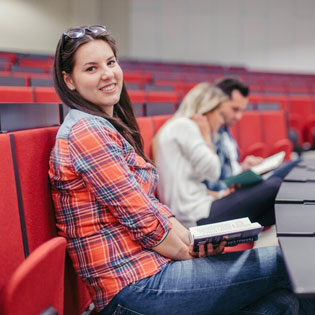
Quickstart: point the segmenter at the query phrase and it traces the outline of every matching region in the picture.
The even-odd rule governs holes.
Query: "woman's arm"
[[[170,220],[172,224],[172,228],[173,230],[178,236],[182,241],[182,242],[188,246],[190,245],[189,233],[188,229],[183,226],[175,217],[172,217],[168,219]]]
[[[174,260],[186,260],[194,258],[190,253],[189,250],[190,250],[189,246],[182,241],[179,236],[176,230],[177,229],[171,229],[168,234],[162,242],[156,246],[152,248],[155,251],[161,255],[171,259]]]

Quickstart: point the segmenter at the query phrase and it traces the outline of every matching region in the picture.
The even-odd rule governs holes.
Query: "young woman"
[[[63,34],[58,44],[55,57],[54,76],[57,91],[63,102],[71,108],[57,134],[55,146],[51,152],[49,172],[59,234],[67,237],[67,248],[77,272],[86,283],[97,310],[101,314],[200,314],[229,314],[240,310],[264,312],[271,314],[297,314],[300,303],[291,291],[286,271],[278,248],[274,247],[231,254],[219,255],[225,246],[224,241],[215,250],[210,243],[206,248],[200,247],[198,254],[193,251],[188,239],[188,232],[173,216],[171,210],[156,199],[153,194],[158,180],[156,170],[143,153],[141,138],[123,80],[123,73],[117,62],[117,51],[114,41],[104,26],[96,26],[72,28]]]
[[[271,225],[275,224],[274,209],[274,201],[282,181],[281,178],[275,177],[260,184],[260,193],[264,196],[259,199],[254,193],[256,189],[255,186],[235,191],[229,190],[213,191],[209,189],[209,183],[215,183],[219,179],[221,172],[220,160],[213,147],[216,140],[217,132],[224,122],[222,108],[229,99],[219,88],[205,82],[198,84],[190,90],[184,98],[179,108],[172,119],[162,126],[154,140],[154,149],[155,161],[160,177],[158,189],[158,195],[161,201],[170,207],[179,221],[187,227],[229,220],[248,216],[252,222],[257,221],[263,225]]]

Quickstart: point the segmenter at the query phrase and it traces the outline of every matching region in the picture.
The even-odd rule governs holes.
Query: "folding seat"
[[[146,102],[145,94],[144,90],[129,90],[128,93],[129,96],[133,106],[135,113],[136,116],[138,117],[145,116],[144,108],[145,100]]]
[[[11,72],[19,72],[36,73],[47,73],[48,71],[48,69],[37,67],[25,67],[13,64],[12,66],[11,64]]]
[[[266,146],[263,141],[262,127],[261,122],[260,116],[260,112],[256,111],[246,111],[243,116],[241,120],[237,123],[238,133],[238,142],[240,147],[241,161],[245,156],[250,155],[254,155],[264,157],[266,156]]]
[[[33,93],[33,89],[30,87],[1,86],[0,87],[0,102],[33,102],[34,100]]]
[[[0,61],[0,71],[2,72],[9,71],[10,69],[10,63],[8,62]]]
[[[47,102],[52,103],[61,103],[61,101],[54,88],[52,87],[35,87],[34,97],[35,102],[43,103]]]
[[[131,83],[138,84],[140,88],[144,88],[144,86],[152,81],[152,75],[148,73],[146,73],[142,71],[125,71],[124,74],[124,81],[128,83]]]
[[[21,201],[21,210],[24,214],[25,222],[25,232],[27,236],[27,245],[29,253],[33,252],[38,246],[55,236],[57,232],[48,176],[48,164],[50,152],[55,142],[55,136],[59,127],[49,127],[15,132],[10,135],[14,144],[14,153],[13,158],[16,162],[17,167],[16,176],[18,177],[17,188],[19,198]],[[75,273],[70,260],[67,255],[66,263],[65,286],[65,314],[77,314],[81,313],[87,308],[91,301],[90,297],[86,288]]]
[[[144,151],[147,156],[151,159],[152,159],[152,141],[154,134],[153,124],[152,117],[138,117],[137,120],[138,125],[143,139],[144,145]]]
[[[157,116],[153,116],[152,119],[153,123],[153,127],[154,135],[156,135],[156,134],[162,126],[168,120],[173,116],[171,115],[161,115]]]
[[[55,237],[42,244],[27,257],[18,267],[14,272],[3,290],[1,298],[2,302],[2,307],[1,314],[6,315],[15,314],[13,315],[36,314],[49,315],[56,314],[64,314],[63,308],[64,300],[64,277],[66,240],[61,237]]]
[[[19,201],[17,196],[15,180],[14,165],[11,153],[11,146],[9,134],[0,134],[0,166],[0,219],[1,224],[0,233],[0,255],[1,259],[0,270],[0,290],[7,281],[19,264],[24,260],[25,256],[23,244],[23,238],[21,226],[23,223],[20,218],[19,207]]]
[[[45,70],[48,68],[50,68],[53,66],[53,62],[52,58],[47,57],[47,59],[39,59],[27,58],[23,58],[18,60],[18,65],[21,67],[28,67],[41,68]]]
[[[54,85],[54,83],[52,78],[38,78],[30,77],[30,86],[47,87],[53,87]]]
[[[146,105],[145,103],[146,116],[164,115],[169,114],[173,114],[176,110],[178,106],[179,98],[178,94],[177,92],[167,91],[147,91],[146,94]]]
[[[26,86],[26,79],[22,77],[17,77],[10,75],[0,75],[0,86]]]
[[[308,132],[307,127],[307,118],[311,116],[313,113],[313,101],[312,97],[292,96],[289,99],[289,122],[290,128],[293,124],[292,119],[299,120],[301,121],[298,123],[300,130],[299,130],[302,136],[302,141],[305,142],[308,140],[307,137]]]
[[[268,151],[267,155],[271,155],[284,150],[286,154],[284,159],[288,160],[290,159],[290,155],[292,151],[292,144],[288,138],[288,133],[285,112],[283,111],[266,111],[264,112],[260,112],[261,116],[263,135],[263,142],[267,145]]]

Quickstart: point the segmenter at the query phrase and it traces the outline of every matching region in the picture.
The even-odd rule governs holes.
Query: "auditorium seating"
[[[43,243],[56,236],[56,228],[50,192],[48,176],[48,159],[50,151],[54,143],[58,127],[47,127],[43,128],[20,131],[0,135],[0,141],[2,152],[7,152],[6,156],[1,156],[3,164],[0,182],[1,194],[9,199],[1,198],[0,209],[1,219],[7,222],[1,230],[1,239],[5,240],[5,245],[1,247],[1,252],[10,252],[7,264],[4,260],[1,265],[1,286],[7,281],[8,277],[24,259]],[[65,291],[64,314],[80,314],[87,308],[91,301],[87,290],[74,271],[69,257],[67,257],[64,287]]]
[[[34,100],[33,93],[33,89],[29,87],[13,86],[0,86],[0,101],[3,102],[33,102]]]
[[[64,296],[64,271],[65,261],[66,239],[61,237],[55,237],[42,244],[33,251],[31,255],[26,258],[16,269],[5,286],[2,293],[0,309],[2,315],[9,315],[40,314],[42,315],[63,314]]]
[[[266,146],[263,142],[263,134],[261,117],[260,112],[256,111],[248,111],[244,113],[244,114],[241,120],[238,122],[236,127],[238,131],[238,142],[240,149],[241,159],[248,155],[254,155],[264,157],[266,157]]]
[[[292,143],[288,139],[287,124],[286,126],[285,113],[282,111],[266,111],[261,113],[262,125],[262,131],[263,141],[266,145],[267,149],[267,156],[272,155],[278,152],[283,151],[286,153],[285,160],[290,160],[290,155],[292,151]]]
[[[18,54],[4,54],[0,54],[0,61],[5,65],[4,72],[0,74],[0,129],[10,133],[0,134],[1,162],[0,177],[0,194],[5,197],[0,199],[0,217],[4,223],[0,231],[1,246],[0,251],[2,257],[7,257],[0,265],[0,289],[14,272],[38,247],[56,236],[56,231],[47,175],[49,152],[54,142],[57,126],[51,127],[62,122],[64,108],[59,106],[61,102],[52,86],[51,76],[47,71],[51,61],[25,58],[18,61]],[[253,106],[253,111],[246,111],[241,121],[231,129],[231,133],[239,141],[241,155],[252,154],[266,156],[285,149],[287,160],[292,152],[292,145],[288,140],[288,125],[298,133],[300,147],[306,140],[314,146],[315,110],[313,99],[310,94],[315,87],[314,77],[310,76],[286,79],[282,74],[252,73],[243,68],[234,70],[247,82],[254,82],[252,86],[258,92],[251,95],[250,100]],[[139,89],[128,91],[136,113],[140,130],[144,140],[145,153],[152,159],[152,139],[159,129],[171,116],[177,108],[184,95],[200,80],[213,80],[225,73],[222,67],[206,67],[202,65],[159,64],[139,63],[124,64],[126,69],[124,73],[126,84],[134,84]],[[87,308],[91,301],[84,285],[74,272],[70,259],[66,255],[64,291],[64,314],[78,314]],[[20,127],[7,128],[1,121],[2,114],[1,109],[9,105],[18,114],[23,103],[34,110],[35,106],[55,106],[49,115],[53,122],[45,121],[44,125],[29,125],[20,123]],[[43,68],[43,73],[22,72],[28,67]],[[246,244],[226,251],[251,248],[252,244]],[[29,117],[25,119],[25,123],[33,123]],[[153,84],[158,89],[145,87]],[[27,129],[29,130],[15,131],[18,129]],[[298,80],[304,83],[299,86]],[[40,116],[45,115],[38,110]],[[7,84],[3,80],[8,79]],[[234,69],[229,70],[232,74]]]

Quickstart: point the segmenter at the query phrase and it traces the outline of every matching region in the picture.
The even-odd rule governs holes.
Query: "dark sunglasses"
[[[85,27],[71,28],[62,35],[62,40],[61,47],[62,51],[64,47],[64,42],[66,37],[70,38],[71,39],[77,39],[81,38],[85,36],[87,32],[93,33],[94,34],[107,33],[107,30],[105,26],[99,25],[91,25],[93,26]]]

